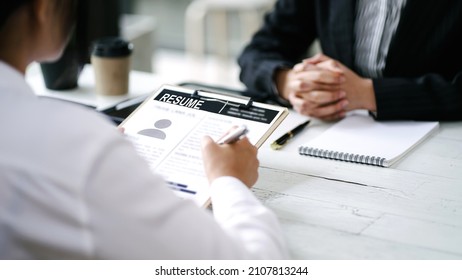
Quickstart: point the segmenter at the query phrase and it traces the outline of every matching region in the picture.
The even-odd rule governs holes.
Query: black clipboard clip
[[[239,104],[239,108],[241,109],[250,110],[251,106],[252,108],[253,102],[252,98],[248,98],[247,103],[245,104]]]
[[[196,99],[200,99],[201,97],[199,94],[199,90],[194,90],[192,94],[191,93],[191,98]]]
[[[235,98],[242,99],[243,103],[239,102],[239,106],[238,104],[239,109],[248,110],[252,107],[253,103],[253,101],[251,97],[245,97],[237,95],[231,94],[220,93],[216,93],[210,92],[210,93],[223,95],[225,96],[229,96]],[[206,91],[199,90],[195,89],[191,94],[191,98],[197,99],[201,99],[202,97],[200,94],[200,92],[208,92]]]

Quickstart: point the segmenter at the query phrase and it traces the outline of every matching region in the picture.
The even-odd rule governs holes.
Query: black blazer
[[[408,0],[404,8],[394,37],[390,45],[382,78],[373,80],[377,104],[377,119],[450,120],[462,120],[462,0],[444,0],[436,1]],[[320,41],[323,53],[341,62],[356,72],[354,61],[354,29],[356,0],[278,0],[273,10],[265,16],[264,25],[254,36],[249,44],[243,51],[238,60],[241,70],[240,79],[251,90],[265,92],[269,98],[274,95],[273,82],[274,71],[281,67],[291,67],[305,57],[306,50],[317,37]]]

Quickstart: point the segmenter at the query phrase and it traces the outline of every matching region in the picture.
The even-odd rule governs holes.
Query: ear
[[[47,0],[33,0],[32,3],[31,7],[34,17],[37,21],[38,24],[42,24],[47,21],[47,20],[50,16],[50,7],[53,3],[53,1]]]

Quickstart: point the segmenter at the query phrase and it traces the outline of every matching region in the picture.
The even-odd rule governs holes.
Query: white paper
[[[417,144],[438,127],[438,122],[398,121],[389,121],[377,122],[371,117],[367,115],[359,113],[353,113],[337,123],[316,138],[303,145],[303,147],[307,147],[364,156],[386,158],[386,165],[391,165],[398,159]]]
[[[263,138],[285,110],[281,107],[269,107],[277,110],[277,116],[269,123],[254,121],[230,115],[225,115],[197,109],[197,106],[190,108],[170,103],[156,101],[150,96],[150,100],[145,103],[126,120],[122,125],[128,138],[133,142],[135,147],[142,157],[146,159],[154,171],[162,175],[175,193],[182,197],[194,200],[199,206],[203,206],[209,198],[208,183],[203,167],[201,148],[201,141],[203,136],[207,135],[216,140],[234,125],[246,125],[249,131],[247,136],[253,144],[263,140]],[[180,88],[172,88],[180,92]],[[175,99],[168,100],[175,103]],[[236,112],[233,108],[230,113]]]

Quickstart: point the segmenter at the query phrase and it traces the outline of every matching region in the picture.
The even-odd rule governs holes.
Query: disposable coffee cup
[[[133,49],[133,45],[119,37],[105,37],[94,42],[91,54],[91,62],[93,66],[95,78],[96,93],[102,95],[123,95],[128,93],[129,85],[130,60]]]

